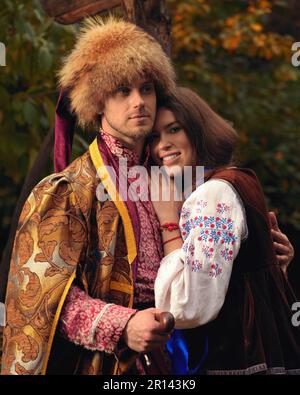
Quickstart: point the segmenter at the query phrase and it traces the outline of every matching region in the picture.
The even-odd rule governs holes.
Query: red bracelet
[[[164,242],[163,241],[163,246],[168,243],[177,239],[181,239],[181,236],[176,236],[178,237],[175,237]]]
[[[174,223],[170,222],[172,223],[167,223],[161,224],[159,230],[160,228],[160,231],[166,230],[171,231],[179,229],[179,225],[178,223]]]

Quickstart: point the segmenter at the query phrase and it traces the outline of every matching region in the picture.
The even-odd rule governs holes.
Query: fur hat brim
[[[103,109],[106,98],[122,84],[126,83],[130,84],[137,77],[146,76],[152,80],[161,95],[172,95],[175,90],[175,73],[171,62],[158,42],[147,33],[134,24],[116,18],[111,16],[105,21],[99,18],[91,18],[86,21],[80,33],[75,47],[69,56],[65,59],[64,64],[59,74],[60,87],[68,92],[72,111],[76,113],[79,124],[83,126],[97,125],[98,114]]]

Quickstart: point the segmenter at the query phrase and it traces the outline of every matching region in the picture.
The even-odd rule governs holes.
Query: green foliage
[[[74,38],[74,27],[65,27],[58,24],[44,14],[39,1],[35,0],[2,0],[0,12],[0,41],[6,45],[6,67],[0,67],[0,123],[1,127],[0,142],[0,174],[1,188],[0,211],[2,220],[1,241],[5,241],[10,223],[12,213],[25,177],[35,158],[48,129],[53,126],[54,120],[55,103],[57,94],[55,73],[62,58],[72,46]],[[52,164],[50,158],[47,172],[52,172]]]
[[[193,88],[212,105],[214,109],[227,119],[233,122],[240,135],[240,163],[255,170],[263,185],[268,201],[269,207],[278,212],[281,224],[295,227],[300,230],[300,212],[299,208],[300,184],[300,112],[299,108],[300,96],[300,68],[293,67],[291,63],[291,47],[293,42],[297,41],[296,37],[278,34],[275,26],[270,27],[269,18],[271,11],[283,13],[287,2],[261,0],[253,2],[235,1],[226,1],[226,7],[222,1],[201,0],[169,1],[173,23],[173,57],[177,66],[180,82]]]

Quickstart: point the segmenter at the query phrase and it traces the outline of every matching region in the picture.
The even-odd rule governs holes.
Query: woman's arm
[[[220,180],[211,180],[199,187],[189,198],[185,203],[182,209],[180,221],[180,228],[183,239],[183,246],[174,250],[162,260],[155,284],[155,299],[157,307],[171,312],[175,318],[177,328],[192,328],[206,323],[216,318],[224,302],[231,274],[233,262],[238,253],[242,239],[246,237],[247,231],[243,206],[238,195],[231,185]]]

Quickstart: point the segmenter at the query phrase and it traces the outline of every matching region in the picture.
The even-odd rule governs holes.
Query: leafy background
[[[296,1],[262,0],[255,1],[167,0],[173,23],[173,41],[172,56],[178,72],[180,82],[193,88],[203,97],[224,117],[233,122],[240,135],[239,161],[243,165],[253,168],[257,173],[263,185],[270,208],[277,212],[281,228],[286,232],[295,246],[296,256],[290,269],[291,279],[295,286],[299,286],[300,266],[299,260],[300,212],[299,202],[300,192],[300,107],[300,68],[291,66],[292,43],[300,40],[300,9]],[[55,103],[57,98],[56,75],[62,58],[72,47],[78,26],[61,26],[46,16],[37,0],[2,0],[0,12],[0,39],[7,47],[6,66],[0,68],[0,214],[1,218],[0,233],[1,252],[5,246],[13,212],[24,180],[35,159],[44,138],[54,122]],[[89,136],[80,130],[75,138],[74,157],[86,150]],[[51,156],[40,178],[54,171]]]

